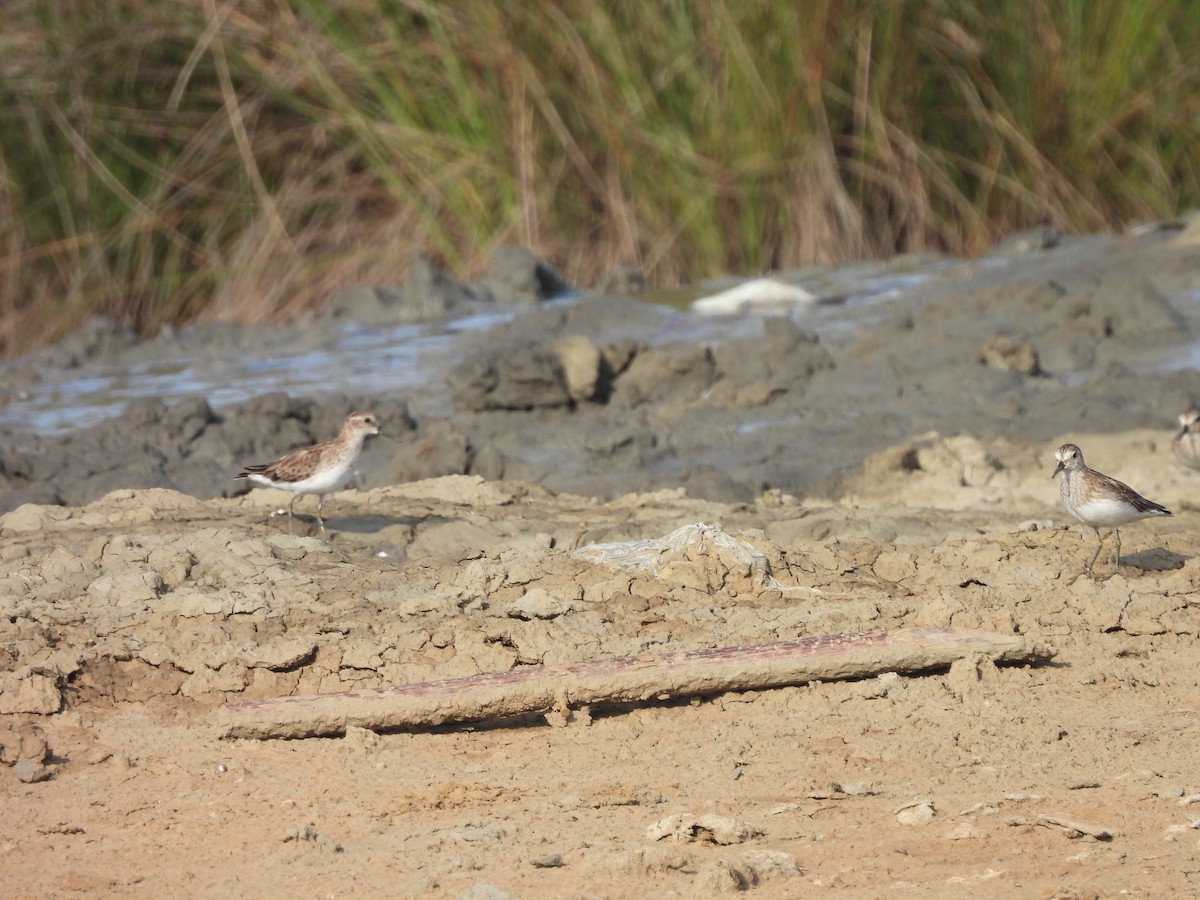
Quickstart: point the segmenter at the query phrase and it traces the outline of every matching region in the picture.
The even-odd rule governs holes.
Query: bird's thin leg
[[[294,533],[294,504],[299,495],[294,493],[289,504],[288,512],[289,516],[289,534]]]
[[[1116,546],[1115,565],[1113,571],[1106,575],[1104,581],[1112,577],[1119,572],[1120,558],[1120,542],[1119,529],[1114,528]]]
[[[1093,567],[1099,555],[1103,548],[1103,540],[1099,528],[1095,529],[1098,539],[1098,546],[1096,551],[1092,558],[1085,566],[1085,572],[1094,577]]]
[[[318,494],[318,505],[317,518],[321,534],[325,537],[326,533],[322,515],[324,495],[322,494]]]

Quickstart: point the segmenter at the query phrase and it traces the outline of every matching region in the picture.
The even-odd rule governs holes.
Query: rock
[[[935,811],[933,803],[929,801],[914,801],[899,807],[896,811],[896,820],[903,825],[924,825],[932,821],[935,816]]]
[[[49,743],[44,729],[35,724],[27,723],[18,728],[13,725],[0,725],[0,762],[11,766],[21,761],[43,762],[49,757]]]
[[[576,335],[560,339],[552,346],[560,361],[568,395],[573,402],[592,400],[596,395],[605,361],[600,351],[587,336]]]
[[[529,862],[534,868],[555,868],[562,867],[564,864],[561,854],[555,853],[538,856],[531,858]]]
[[[669,837],[678,842],[700,841],[724,845],[736,844],[763,835],[762,830],[743,821],[713,814],[708,814],[697,817],[687,814],[671,815],[647,827],[647,840],[656,841]]]
[[[13,773],[18,780],[24,783],[35,783],[48,780],[54,776],[54,769],[33,760],[26,759],[18,762],[13,766]]]
[[[499,245],[493,253],[491,267],[479,284],[483,292],[496,301],[533,305],[570,292],[572,287],[561,275],[526,249],[513,245]]]

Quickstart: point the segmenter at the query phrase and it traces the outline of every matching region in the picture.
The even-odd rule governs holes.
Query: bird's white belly
[[[1131,505],[1116,499],[1104,498],[1093,498],[1084,503],[1067,507],[1069,511],[1082,521],[1093,527],[1117,527],[1156,514],[1139,512]]]
[[[349,480],[353,470],[351,466],[346,466],[318,472],[302,480],[293,482],[282,482],[274,481],[261,474],[252,474],[248,476],[251,480],[261,485],[283,489],[302,494],[325,494],[340,490]]]

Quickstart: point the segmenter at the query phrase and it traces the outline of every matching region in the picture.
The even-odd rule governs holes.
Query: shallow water
[[[273,344],[253,353],[239,347],[201,341],[194,347],[163,346],[164,357],[131,362],[119,356],[80,368],[44,372],[41,380],[0,410],[0,428],[53,435],[67,433],[121,415],[129,401],[157,397],[169,402],[202,396],[216,409],[277,390],[305,397],[339,392],[350,394],[404,392],[415,415],[447,415],[451,412],[445,374],[461,359],[456,342],[460,333],[485,330],[514,317],[516,309],[433,323],[377,326],[348,323],[337,327],[317,346],[289,351]],[[639,299],[666,307],[663,333],[637,336],[649,342],[688,340],[714,343],[760,333],[762,315],[788,315],[803,327],[829,339],[870,328],[889,316],[894,305],[931,281],[1017,265],[1020,257],[994,256],[971,261],[936,257],[904,258],[888,262],[861,262],[833,269],[810,269],[771,276],[815,294],[817,300],[785,310],[740,313],[736,316],[691,313],[692,302],[748,280],[729,276],[689,288],[644,293]],[[1200,368],[1200,344],[1162,360],[1161,369]],[[1180,310],[1190,319],[1200,316],[1200,289],[1184,299],[1189,309]],[[775,427],[778,423],[746,423],[745,428]]]
[[[21,397],[0,410],[0,428],[54,435],[81,429],[122,414],[129,401],[156,397],[168,402],[201,395],[215,408],[235,404],[269,392],[284,391],[296,395],[408,390],[425,386],[446,361],[446,354],[460,332],[487,329],[511,317],[504,314],[490,314],[419,325],[373,326],[347,323],[321,346],[292,351],[266,346],[260,355],[247,355],[246,349],[203,346],[181,352],[173,350],[170,358],[130,363],[117,359],[90,364],[84,368],[48,372]]]

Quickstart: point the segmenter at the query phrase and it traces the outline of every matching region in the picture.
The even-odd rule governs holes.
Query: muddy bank
[[[334,496],[325,506],[331,541],[315,539],[311,517],[289,534],[274,491],[206,501],[166,490],[118,491],[84,507],[22,506],[0,518],[0,823],[8,884],[34,895],[68,891],[152,896],[185,882],[197,894],[277,896],[315,890],[422,896],[631,896],[647,889],[699,897],[752,889],[772,897],[827,890],[879,897],[907,884],[932,893],[965,883],[1000,893],[1191,889],[1190,813],[1197,750],[1178,712],[1200,703],[1194,664],[1199,573],[1194,479],[1174,468],[1158,430],[1075,436],[1093,458],[1178,513],[1125,529],[1122,571],[1104,583],[1075,578],[1092,547],[1092,533],[1062,525],[1044,452],[1008,442],[924,435],[876,455],[839,501],[764,496],[754,503],[715,503],[669,489],[601,502],[522,483],[454,476]],[[561,707],[496,726],[382,734],[352,727],[340,740],[232,741],[219,739],[222,702],[394,685],[636,654],[684,651],[875,628],[979,627],[1055,647],[1050,666],[997,667],[985,660],[963,660],[946,671],[661,702]],[[703,522],[695,542],[656,544],[682,526]]]
[[[380,394],[365,382],[351,395],[269,396],[215,407],[202,396],[169,404],[149,399],[132,403],[124,418],[61,437],[9,432],[0,437],[0,509],[26,502],[84,504],[115,488],[169,488],[202,497],[226,496],[238,487],[229,478],[244,462],[263,461],[333,434],[343,414],[358,405],[373,408],[387,429],[404,437],[402,445],[368,446],[357,484],[364,489],[451,473],[539,482],[553,489],[610,499],[626,491],[684,487],[692,497],[748,502],[768,489],[798,496],[835,497],[871,454],[929,429],[1042,443],[1066,431],[1171,427],[1176,414],[1200,393],[1200,376],[1187,363],[1195,352],[1200,305],[1196,282],[1200,250],[1169,230],[1145,234],[1065,240],[1058,245],[954,268],[895,299],[847,314],[842,323],[800,310],[789,316],[706,318],[621,297],[582,292],[573,301],[519,303],[510,297],[508,320],[484,332],[463,331],[428,363],[422,388]],[[203,326],[138,344],[114,327],[95,324],[64,344],[6,368],[9,385],[48,365],[145,364],[182,342],[202,356],[202,347],[264,353],[328,339],[337,316],[298,328],[241,330],[230,326]],[[372,315],[367,307],[343,303],[338,313]],[[388,314],[402,316],[422,295]],[[463,309],[449,301],[433,311]]]

